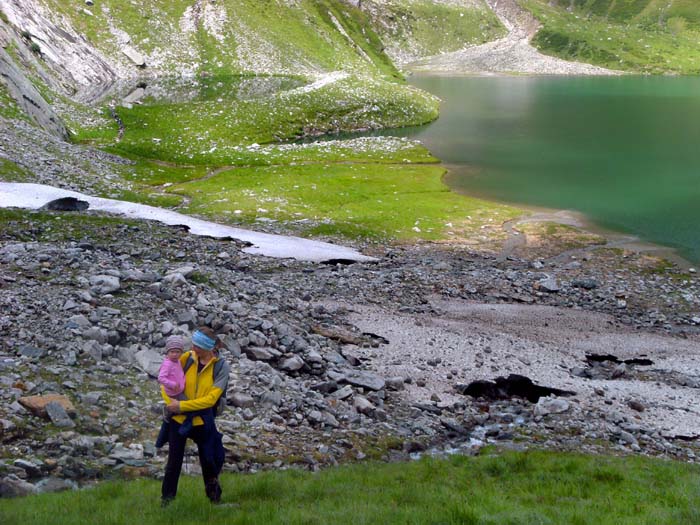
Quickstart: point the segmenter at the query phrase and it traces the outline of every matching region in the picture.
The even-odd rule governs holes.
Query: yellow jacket
[[[216,356],[206,364],[202,371],[198,373],[198,362],[197,355],[193,352],[185,352],[180,358],[180,364],[184,367],[190,355],[194,361],[185,374],[185,385],[184,394],[187,400],[180,401],[180,409],[183,414],[174,415],[173,419],[181,425],[186,418],[186,413],[214,407],[219,398],[226,389],[230,371],[229,364],[225,360],[216,377],[214,377],[214,363],[220,359]],[[199,426],[205,424],[200,416],[194,416],[193,421],[193,426]],[[171,400],[161,384],[161,394],[165,402],[169,404]]]

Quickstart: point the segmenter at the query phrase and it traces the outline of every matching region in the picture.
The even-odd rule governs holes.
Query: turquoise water
[[[700,78],[621,77],[603,78],[512,77],[421,77],[412,78],[411,83],[440,97],[443,101],[440,119],[429,126],[405,131],[407,135],[420,139],[443,162],[454,167],[448,181],[454,189],[500,201],[553,208],[577,210],[601,226],[634,234],[643,239],[675,248],[688,259],[700,263]]]

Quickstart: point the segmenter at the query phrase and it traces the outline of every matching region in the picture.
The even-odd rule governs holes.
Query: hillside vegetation
[[[428,56],[455,51],[471,45],[478,45],[505,35],[505,29],[494,13],[483,0],[463,0],[445,1],[423,0],[363,0],[362,9],[369,14],[374,29],[384,44],[386,52],[398,65]]]
[[[77,7],[75,2],[63,0],[41,0],[48,12],[61,17],[62,25],[67,25],[86,38],[97,51],[126,68],[128,61],[121,51],[127,44],[145,56],[148,69],[155,69],[161,74],[205,72],[212,74],[256,73],[261,74],[310,74],[338,69],[352,69],[371,74],[397,75],[388,57],[381,52],[379,40],[363,18],[362,12],[337,1],[323,0],[219,0],[215,2],[194,2],[190,0],[138,3],[119,0],[103,0],[88,8]]]
[[[521,0],[521,4],[535,15],[543,26],[533,40],[533,44],[544,53],[567,59],[591,63],[613,69],[656,74],[661,73],[700,74],[700,2],[696,0],[583,0],[547,2],[540,0]]]

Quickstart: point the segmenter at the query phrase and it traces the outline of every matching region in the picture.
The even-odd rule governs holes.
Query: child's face
[[[172,349],[168,351],[166,355],[169,360],[174,361],[178,361],[182,353],[182,350],[176,349]]]

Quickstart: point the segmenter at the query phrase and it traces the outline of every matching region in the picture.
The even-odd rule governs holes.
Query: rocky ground
[[[508,31],[506,36],[497,40],[450,53],[430,57],[416,61],[406,66],[410,71],[419,72],[454,74],[496,74],[501,73],[562,75],[610,75],[616,72],[588,64],[567,61],[542,54],[529,43],[539,27],[539,23],[531,14],[520,7],[515,0],[486,0]]]
[[[160,476],[166,453],[153,447],[160,411],[155,375],[167,334],[190,334],[195,325],[208,324],[219,333],[232,366],[227,410],[218,422],[227,448],[226,471],[247,471],[294,466],[311,469],[364,458],[401,459],[422,453],[475,452],[487,444],[519,448],[536,447],[626,454],[641,453],[697,462],[699,427],[698,421],[700,284],[694,273],[664,266],[646,255],[598,246],[556,258],[542,248],[506,257],[457,245],[361,246],[378,262],[324,265],[249,255],[235,242],[193,236],[179,229],[83,213],[5,212],[0,231],[0,493],[8,495],[57,490],[115,476]],[[196,470],[196,461],[191,454],[186,468]]]

